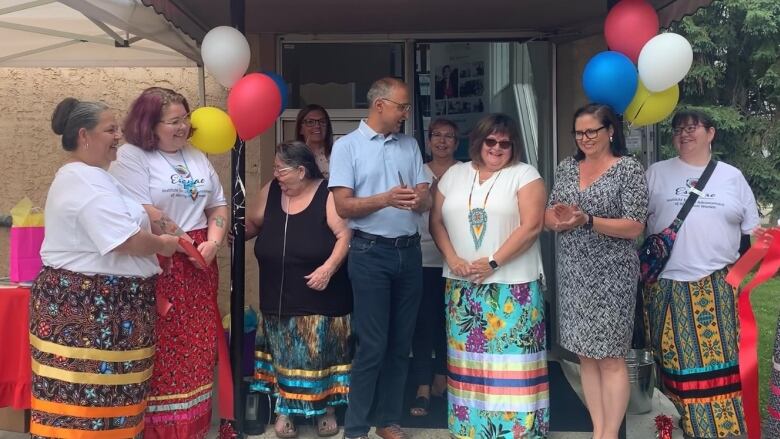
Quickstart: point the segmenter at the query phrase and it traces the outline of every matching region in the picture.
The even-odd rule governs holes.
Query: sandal
[[[295,425],[289,417],[285,415],[278,415],[275,423],[274,428],[275,433],[278,438],[295,438],[299,435]]]
[[[423,417],[428,415],[428,411],[430,403],[430,398],[425,397],[421,396],[417,396],[410,408],[410,415],[416,417]]]
[[[335,435],[339,432],[339,428],[335,414],[336,413],[331,412],[327,412],[326,414],[316,417],[317,436],[322,437],[327,437]]]

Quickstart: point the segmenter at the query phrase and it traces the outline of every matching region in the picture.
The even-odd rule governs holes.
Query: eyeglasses
[[[295,168],[293,167],[288,166],[288,167],[279,168],[275,167],[273,169],[273,174],[280,177],[284,177],[285,176]]]
[[[446,140],[454,140],[458,137],[455,134],[443,133],[435,131],[431,133],[431,138],[443,138]]]
[[[485,138],[483,142],[487,147],[491,148],[497,145],[502,149],[509,149],[513,146],[513,142],[508,140],[502,141],[498,141],[497,139],[491,138]]]
[[[673,136],[677,136],[681,135],[684,131],[687,134],[691,134],[695,132],[698,127],[702,125],[698,124],[692,124],[694,125],[689,125],[681,127],[674,128],[673,131]]]
[[[588,138],[586,139],[592,140],[598,137],[599,131],[606,128],[606,127],[602,125],[598,128],[593,129],[589,129],[582,131],[573,131],[572,134],[576,140],[583,140],[583,138]]]
[[[405,113],[410,111],[412,107],[413,106],[409,103],[404,103],[404,104],[396,102],[390,99],[386,98],[380,98],[383,100],[388,101],[394,104],[398,107],[398,110],[403,112]]]
[[[171,126],[187,126],[191,123],[189,114],[186,115],[181,117],[179,117],[166,121],[161,120],[160,123]]]
[[[303,124],[307,127],[313,127],[316,125],[322,126],[323,127],[327,126],[328,121],[326,120],[328,119],[303,119]]]

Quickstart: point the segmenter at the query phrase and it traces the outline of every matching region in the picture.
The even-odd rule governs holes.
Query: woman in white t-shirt
[[[105,104],[66,98],[56,108],[52,117],[52,130],[62,137],[62,147],[70,153],[69,161],[59,169],[49,190],[45,208],[45,237],[41,250],[43,268],[32,286],[30,308],[30,340],[32,360],[32,412],[30,431],[33,437],[76,437],[85,430],[114,436],[139,437],[143,435],[143,420],[155,348],[155,279],[160,270],[154,254],[170,256],[175,251],[178,239],[172,236],[156,236],[151,233],[148,217],[142,206],[106,171],[116,156],[117,143],[121,136],[115,115]]]
[[[549,401],[547,373],[544,301],[540,288],[542,265],[538,236],[542,229],[546,198],[544,182],[535,168],[522,162],[522,145],[516,123],[504,114],[490,114],[481,119],[471,131],[469,153],[472,162],[453,165],[438,183],[430,220],[431,233],[444,259],[443,276],[447,278],[445,294],[447,329],[449,385],[448,404],[450,433],[457,438],[472,437],[475,432],[511,430],[532,437],[545,437],[549,423]],[[496,379],[502,383],[494,386],[473,386],[485,379]],[[510,380],[505,377],[530,377],[534,379]],[[506,395],[523,395],[523,398],[507,398]]]
[[[670,258],[658,281],[645,287],[645,304],[649,319],[652,346],[660,366],[663,389],[681,414],[683,431],[686,437],[707,438],[740,436],[746,433],[741,392],[738,359],[738,320],[736,309],[738,291],[725,282],[727,268],[739,258],[741,237],[750,234],[759,224],[758,209],[752,192],[741,172],[733,166],[718,161],[714,171],[677,234]],[[712,157],[711,145],[717,133],[710,117],[700,111],[680,111],[672,118],[673,143],[680,156],[653,164],[646,173],[649,190],[648,234],[658,233],[671,224]]]
[[[228,209],[219,178],[205,154],[187,144],[191,133],[189,104],[182,95],[169,89],[154,87],[144,91],[132,104],[125,122],[125,137],[128,142],[119,149],[118,157],[110,171],[146,209],[152,221],[153,230],[182,236],[191,241],[206,262],[207,267],[200,267],[181,250],[173,255],[169,269],[157,279],[158,293],[172,304],[167,313],[158,320],[157,329],[158,340],[154,371],[151,383],[151,397],[147,409],[145,438],[149,439],[179,437],[204,438],[210,427],[212,383],[217,355],[217,343],[224,343],[217,302],[218,270],[215,257],[227,230]],[[227,364],[228,358],[219,358],[222,368]],[[231,418],[233,413],[221,413],[223,418]]]

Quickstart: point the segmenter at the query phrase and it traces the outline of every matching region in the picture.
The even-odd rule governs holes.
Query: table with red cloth
[[[29,409],[31,394],[31,360],[29,342],[29,309],[30,289],[19,287],[0,287],[0,408],[9,406],[15,409]]]

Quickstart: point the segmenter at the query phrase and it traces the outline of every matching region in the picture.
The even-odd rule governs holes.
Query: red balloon
[[[252,73],[245,76],[235,83],[229,93],[227,100],[227,110],[239,136],[244,140],[249,140],[260,134],[271,127],[280,113],[281,103],[281,97],[279,89],[274,80],[267,75],[259,73]]]
[[[659,19],[654,7],[644,0],[622,0],[611,9],[606,18],[604,29],[605,39],[610,50],[616,51],[624,54],[636,64],[642,47],[652,38],[657,35],[659,28]]]

